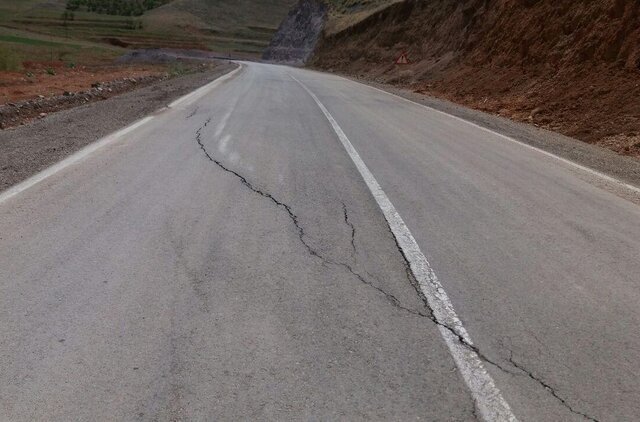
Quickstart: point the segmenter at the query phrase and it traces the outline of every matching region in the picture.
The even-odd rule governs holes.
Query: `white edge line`
[[[474,399],[477,408],[484,421],[518,421],[509,405],[503,397],[491,376],[486,370],[478,354],[468,346],[473,344],[468,333],[457,315],[449,298],[428,261],[405,223],[337,122],[314,93],[293,75],[288,75],[293,79],[312,97],[327,119],[373,195],[402,251],[409,262],[411,270],[427,300],[435,318],[450,329],[438,325],[439,330],[460,372]],[[462,344],[457,335],[461,336],[468,345]]]
[[[245,67],[240,63],[237,68],[230,72],[220,77],[198,89],[174,101],[167,106],[171,109],[175,108],[184,107],[192,104],[208,93],[210,91],[219,85],[232,78]]]
[[[74,165],[105,146],[116,141],[153,120],[157,115],[158,111],[156,114],[143,118],[107,136],[88,145],[66,158],[23,181],[15,185],[0,193],[0,204],[41,182],[68,167]],[[208,84],[180,98],[172,103],[168,106],[161,109],[159,111],[170,109],[180,105],[187,105],[192,103],[208,93],[223,82],[229,79],[242,69],[242,65],[235,70],[220,77]]]
[[[504,139],[540,153],[598,177],[610,182],[631,190],[640,194],[640,188],[613,177],[594,169],[585,166],[555,154],[521,141],[460,117],[437,109],[432,107],[384,90],[361,82],[336,75],[332,75],[344,80],[356,83],[363,86],[380,92],[412,104],[454,119]]]
[[[149,122],[153,120],[154,116],[148,116],[120,130],[86,146],[77,152],[18,184],[0,193],[0,204],[7,200],[30,188],[53,175],[66,168],[79,162],[98,150],[122,137]]]

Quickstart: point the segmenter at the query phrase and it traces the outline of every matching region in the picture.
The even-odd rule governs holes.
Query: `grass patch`
[[[19,71],[22,67],[22,61],[20,56],[17,52],[12,49],[5,46],[0,45],[0,71]]]
[[[189,68],[182,63],[180,62],[174,62],[169,65],[168,74],[173,77],[180,76],[184,75],[188,73],[189,73]]]
[[[30,45],[39,46],[46,46],[57,47],[65,45],[70,46],[70,44],[66,44],[55,42],[37,39],[8,35],[0,35],[0,41],[14,43]]]
[[[67,67],[74,67],[78,64],[91,65],[97,65],[111,62],[121,54],[119,50],[115,50],[98,47],[86,46],[81,46],[59,43],[54,43],[46,45],[36,44],[17,44],[0,40],[0,59],[4,64],[0,66],[0,70],[21,70],[23,62],[30,61],[34,62],[51,61],[63,61]]]

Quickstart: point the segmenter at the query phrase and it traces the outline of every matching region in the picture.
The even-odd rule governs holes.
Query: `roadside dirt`
[[[507,117],[497,115],[460,105],[451,101],[419,93],[414,90],[402,88],[386,84],[376,83],[343,75],[349,78],[405,98],[412,101],[463,119],[521,142],[597,171],[634,186],[640,188],[640,160],[632,156],[619,154],[609,149],[602,148],[598,145],[586,143],[571,137],[533,125],[528,122],[519,122]],[[615,183],[611,183],[598,178],[587,178],[590,182],[636,204],[640,205],[640,194],[622,188]],[[580,177],[586,177],[581,173],[575,173]]]
[[[4,190],[70,155],[85,146],[165,106],[174,100],[234,69],[237,65],[227,62],[210,63],[204,71],[152,82],[146,86],[83,105],[57,112],[18,127],[0,131],[0,191]]]
[[[581,70],[571,74],[547,72],[532,80],[516,71],[490,68],[480,72],[468,65],[431,84],[411,84],[411,88],[420,93],[432,95],[515,120],[558,132],[577,139],[613,150],[619,154],[640,157],[640,75],[637,71],[613,70],[606,66],[589,66],[589,70]],[[487,92],[487,87],[492,87],[498,95]]]
[[[18,73],[0,72],[0,130],[22,125],[34,119],[46,117],[50,113],[105,99],[172,77],[170,66],[159,64],[115,65],[88,67],[68,68],[61,62],[25,62],[25,71]],[[206,71],[208,64],[201,63],[181,64],[181,72]]]
[[[640,18],[640,2],[619,0],[560,2],[552,0],[431,0],[427,1],[407,0],[392,5],[338,33],[325,37],[320,43],[312,63],[314,67],[341,72],[374,82],[391,84],[561,133],[588,143],[605,147],[623,155],[640,157]],[[408,53],[410,64],[395,65],[396,58],[403,52]]]
[[[166,74],[166,68],[161,66],[99,66],[92,67],[80,66],[73,68],[67,67],[64,62],[56,61],[52,62],[25,62],[23,72],[0,72],[0,105],[36,98],[42,95],[46,97],[61,95],[65,92],[78,92],[89,90],[94,84],[130,78],[140,78],[152,76],[161,76]]]

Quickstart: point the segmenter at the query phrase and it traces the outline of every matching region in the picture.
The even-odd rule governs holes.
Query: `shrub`
[[[66,8],[70,11],[80,10],[82,6],[86,11],[113,15],[132,16],[140,16],[146,11],[161,6],[170,0],[67,0]]]
[[[179,61],[172,62],[169,64],[169,68],[168,72],[170,77],[186,75],[186,74],[194,72],[193,71],[193,69],[189,66],[178,60]]]
[[[178,61],[174,62],[172,62],[169,67],[169,75],[173,77],[178,76],[184,75],[184,74],[188,73],[189,69],[182,63]]]

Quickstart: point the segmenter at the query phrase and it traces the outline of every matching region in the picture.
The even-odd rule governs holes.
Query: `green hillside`
[[[74,45],[94,45],[99,56],[116,54],[123,48],[138,48],[159,47],[208,49],[224,53],[237,53],[259,55],[267,45],[279,24],[296,0],[174,0],[162,5],[167,1],[119,0],[124,5],[132,4],[132,8],[121,6],[109,8],[96,0],[80,1],[77,7],[67,8],[69,0],[0,0],[0,36],[0,47],[12,49],[22,54],[26,47],[30,54],[37,54],[39,42]],[[133,8],[136,4],[143,5],[144,10]],[[20,40],[16,42],[10,37],[19,35]]]
[[[297,0],[174,0],[167,4],[146,13],[143,18],[144,25],[147,30],[154,32],[162,31],[168,27],[172,33],[195,36],[194,37],[207,40],[209,48],[223,52],[232,51],[249,52],[259,54],[265,49],[280,23]]]

